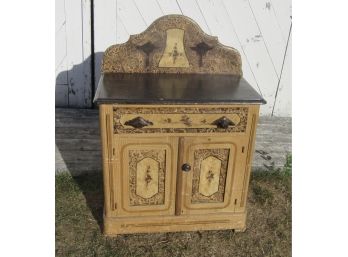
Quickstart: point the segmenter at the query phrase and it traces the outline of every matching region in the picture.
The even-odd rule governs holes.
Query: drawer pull
[[[145,119],[141,117],[137,117],[133,119],[125,122],[125,125],[131,126],[135,128],[142,128],[146,126],[153,125],[153,123],[152,122]]]
[[[213,125],[215,125],[219,128],[223,128],[225,129],[229,127],[227,126],[231,126],[235,125],[232,121],[225,116],[222,117],[216,120],[211,124]]]

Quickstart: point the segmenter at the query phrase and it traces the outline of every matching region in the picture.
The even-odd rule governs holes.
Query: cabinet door
[[[115,183],[116,193],[115,198],[117,203],[116,216],[135,216],[158,215],[173,215],[175,211],[175,189],[177,165],[177,155],[178,139],[166,137],[164,138],[119,138],[115,140],[116,142]]]
[[[179,161],[179,169],[178,194],[177,199],[178,203],[176,211],[177,215],[181,214],[200,213],[235,212],[241,198],[242,188],[236,183],[241,179],[238,179],[245,170],[244,145],[242,139],[227,137],[222,137],[206,138],[202,137],[200,138],[181,138],[180,143],[181,155]]]

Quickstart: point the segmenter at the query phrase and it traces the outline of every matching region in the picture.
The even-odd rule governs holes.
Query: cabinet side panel
[[[100,132],[102,147],[102,157],[104,161],[107,160],[109,160],[108,155],[107,148],[107,144],[106,125],[106,115],[107,105],[99,105],[99,118]]]
[[[112,107],[108,105],[99,105],[99,116],[100,128],[102,147],[103,169],[104,196],[104,208],[105,214],[108,218],[110,216],[110,212],[113,206],[113,187],[111,183],[112,181],[112,135],[110,132],[110,123],[112,126],[112,117],[111,113]]]
[[[252,164],[253,156],[255,145],[256,128],[258,123],[259,113],[259,106],[254,106],[250,107],[250,112],[252,119],[249,139],[248,146],[248,150],[246,160],[245,170],[244,177],[242,194],[240,204],[236,209],[236,211],[243,211],[245,208],[246,204],[249,185],[250,176]]]

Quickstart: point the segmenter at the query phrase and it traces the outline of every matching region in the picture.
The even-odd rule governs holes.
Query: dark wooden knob
[[[189,172],[191,170],[191,166],[187,163],[186,163],[182,165],[182,170],[186,172]]]

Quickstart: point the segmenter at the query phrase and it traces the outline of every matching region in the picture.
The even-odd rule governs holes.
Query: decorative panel
[[[241,77],[242,73],[241,57],[239,52],[234,48],[222,45],[217,38],[204,33],[196,22],[185,16],[181,15],[168,15],[160,18],[155,21],[142,33],[135,35],[131,35],[129,39],[126,43],[113,45],[106,50],[103,57],[102,66],[102,73],[157,73],[161,72],[172,73],[202,73],[229,74]]]
[[[140,196],[143,198],[150,198],[154,196],[154,195],[158,193],[158,188],[159,168],[159,164],[156,160],[149,158],[144,158],[139,162],[137,163],[136,172],[136,195]]]
[[[224,197],[225,191],[226,181],[228,166],[228,162],[230,151],[229,149],[199,149],[194,151],[193,179],[192,180],[192,194],[191,203],[219,203],[224,201]]]
[[[183,43],[184,35],[185,30],[179,29],[168,29],[166,32],[167,37],[166,42],[166,47],[159,63],[159,67],[189,67],[189,63],[186,56]]]
[[[202,160],[200,169],[199,192],[201,194],[208,197],[217,192],[218,190],[220,174],[221,164],[221,160],[213,156],[210,156]]]
[[[129,176],[130,206],[157,205],[163,205],[165,198],[165,183],[166,161],[166,150],[129,150]]]
[[[248,116],[248,107],[232,107],[226,108],[220,107],[216,108],[212,107],[150,107],[142,106],[140,107],[114,107],[114,134],[135,133],[206,133],[217,132],[221,133],[240,132],[246,132]],[[214,122],[218,119],[225,116],[233,122],[233,125],[229,126],[226,128],[219,128]],[[130,122],[139,118],[146,120],[147,124],[138,128],[130,125]]]

